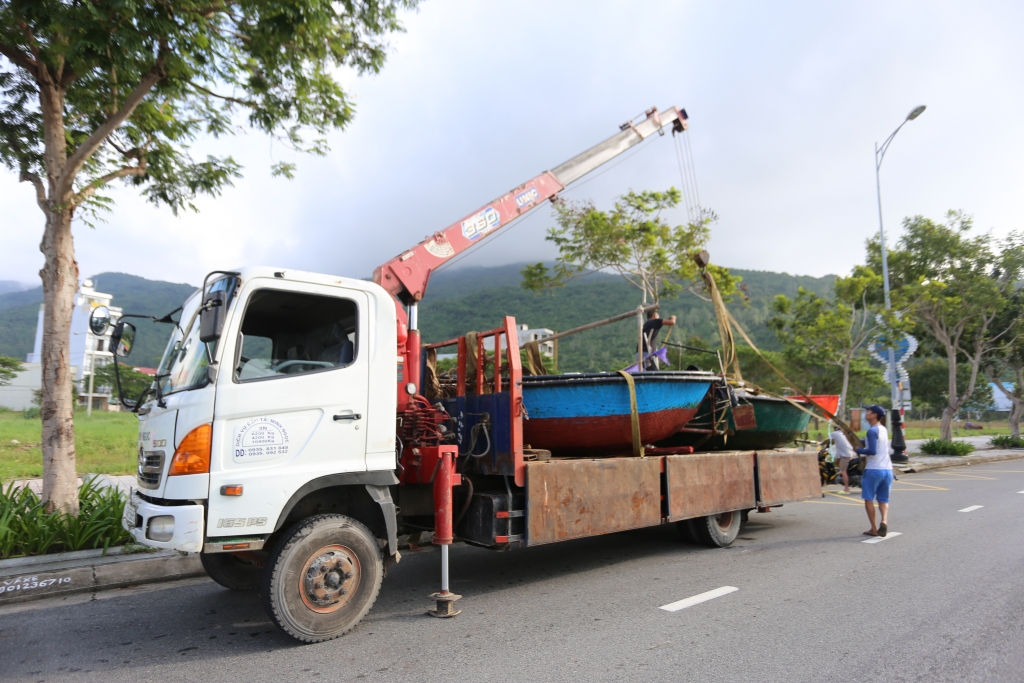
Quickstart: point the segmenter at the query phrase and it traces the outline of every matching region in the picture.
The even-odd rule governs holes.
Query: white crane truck
[[[674,107],[664,112],[653,109],[601,144],[522,185],[376,269],[372,282],[278,268],[250,267],[212,273],[179,310],[159,320],[174,326],[154,384],[136,401],[123,400],[140,418],[137,483],[124,510],[123,525],[141,545],[198,553],[211,579],[232,590],[259,590],[268,615],[284,631],[303,642],[318,642],[344,635],[368,612],[379,592],[387,563],[398,560],[398,535],[428,529],[441,549],[441,590],[434,595],[434,616],[454,616],[457,597],[448,590],[448,545],[456,538],[484,547],[529,546],[672,522],[710,546],[727,546],[738,534],[741,514],[821,494],[814,453],[782,452],[545,459],[522,444],[522,372],[514,318],[506,317],[497,329],[475,335],[476,349],[464,337],[431,346],[455,345],[459,359],[457,391],[442,403],[423,397],[425,347],[421,348],[416,313],[431,271],[525,212],[556,196],[565,186],[656,133],[685,131],[686,111]],[[125,316],[114,325],[116,355],[129,354],[136,329]],[[488,458],[467,458],[467,442],[483,428]],[[90,322],[96,332],[110,325],[109,312],[98,308]],[[489,374],[483,339],[494,336]]]

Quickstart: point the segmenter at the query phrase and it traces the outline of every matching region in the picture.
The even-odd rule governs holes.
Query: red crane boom
[[[655,108],[650,109],[642,121],[623,124],[619,133],[551,170],[546,171],[475,211],[375,269],[373,279],[406,305],[416,304],[425,294],[431,272],[452,258],[479,243],[516,218],[538,206],[545,200],[554,198],[569,184],[615,158],[656,132],[664,135],[663,129],[671,125],[674,133],[687,129],[685,110],[673,107],[661,113]]]

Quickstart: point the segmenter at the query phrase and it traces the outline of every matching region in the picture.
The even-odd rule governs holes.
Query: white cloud
[[[882,193],[887,230],[897,232],[902,217],[920,213],[938,218],[953,207],[974,213],[978,227],[1001,234],[1019,227],[1023,133],[1016,121],[1024,96],[1024,51],[1016,34],[1024,9],[1017,3],[958,4],[865,2],[847,6],[818,3],[751,3],[480,2],[429,0],[407,18],[408,33],[394,38],[390,59],[379,77],[343,77],[357,97],[357,117],[348,130],[331,136],[332,153],[324,159],[296,156],[255,133],[203,145],[204,150],[232,154],[246,166],[246,176],[216,200],[200,200],[201,213],[176,218],[121,189],[109,223],[75,232],[82,274],[119,270],[155,278],[196,283],[208,269],[263,263],[357,276],[527,179],[615,133],[619,124],[650,106],[685,106],[691,115],[691,138],[702,199],[721,216],[710,248],[715,261],[735,267],[817,274],[846,271],[863,256],[863,241],[877,230],[872,144],[883,140],[913,107],[924,102],[929,110],[901,131],[882,167]],[[0,254],[0,279],[33,280],[42,260],[37,247],[43,221],[28,187],[0,173],[0,200],[6,247]],[[626,189],[663,188],[680,182],[671,141],[656,139],[634,157],[567,195],[607,204]],[[542,237],[551,217],[541,207],[504,238],[468,257],[463,263],[492,264],[548,258],[553,253]],[[286,158],[300,163],[295,181],[269,177],[269,163]]]

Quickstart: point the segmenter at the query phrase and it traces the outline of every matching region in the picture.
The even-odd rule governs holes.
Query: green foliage
[[[931,439],[921,444],[920,448],[921,452],[930,455],[965,456],[968,455],[975,450],[973,445],[968,442],[938,439]]]
[[[925,414],[938,416],[948,403],[948,389],[949,369],[948,362],[944,357],[933,355],[918,359],[908,366],[908,372],[915,410]],[[988,383],[979,382],[971,396],[963,405],[961,409],[973,412],[987,411],[993,403],[993,393]],[[956,369],[958,386],[966,386],[970,378],[970,366],[959,362]]]
[[[880,326],[876,319],[884,308],[872,301],[882,286],[882,278],[869,268],[858,265],[849,277],[835,279],[835,296],[827,297],[801,288],[794,300],[782,294],[775,297],[768,325],[777,335],[795,375],[786,375],[797,381],[798,375],[804,384],[817,386],[820,393],[838,393],[844,410],[848,404],[848,392],[851,380],[857,384],[854,393],[863,394],[866,388],[860,380],[866,380],[870,384],[881,384],[881,374],[872,369],[864,356],[864,346],[878,331]],[[833,381],[838,370],[839,382]]]
[[[80,512],[76,517],[59,511],[47,513],[38,495],[26,487],[15,487],[13,482],[0,492],[0,559],[23,556],[101,548],[105,549],[131,542],[132,538],[120,524],[126,498],[125,494],[115,487],[100,487],[95,479],[87,479],[79,489]]]
[[[611,213],[599,210],[590,202],[559,202],[555,204],[557,227],[549,229],[547,239],[559,248],[559,257],[552,269],[543,263],[529,265],[522,270],[524,289],[537,292],[560,286],[591,271],[609,270],[618,274],[642,293],[642,300],[653,302],[663,298],[673,298],[686,289],[694,291],[701,272],[692,257],[705,247],[710,237],[711,216],[697,223],[671,226],[660,216],[664,210],[678,205],[682,194],[677,188],[664,191],[629,192],[618,198]],[[727,269],[716,266],[708,266],[722,295],[727,298],[735,293],[739,278],[730,275]]]
[[[14,378],[23,368],[21,361],[16,358],[0,355],[0,386],[9,385]]]
[[[1024,267],[1024,239],[1015,233],[998,248],[988,233],[971,237],[972,218],[962,212],[950,211],[945,223],[937,223],[922,216],[904,219],[904,233],[888,259],[894,305],[907,311],[909,320],[924,343],[925,348],[945,355],[948,369],[945,412],[947,420],[972,397],[979,368],[986,357],[1010,338],[1014,322],[1002,315],[1010,297],[1017,289]],[[868,264],[877,270],[881,262],[879,242],[876,238],[868,244]],[[958,366],[962,362],[970,368],[966,383],[962,381]]]
[[[1024,448],[1024,438],[1016,437],[1006,434],[993,437],[990,441],[990,444],[996,448],[1009,449],[1020,449]]]
[[[124,399],[131,401],[137,400],[153,381],[153,378],[119,362],[117,371],[120,376],[120,383]],[[115,403],[117,399],[117,386],[113,361],[105,365],[97,367],[94,380],[94,388],[98,387],[107,388],[111,390]]]
[[[232,157],[192,158],[189,146],[198,135],[219,136],[236,132],[240,120],[298,150],[320,154],[327,150],[322,135],[346,125],[354,115],[352,101],[335,78],[341,68],[376,74],[382,67],[386,53],[385,35],[402,29],[396,15],[400,8],[414,6],[417,0],[377,0],[328,2],[321,0],[240,0],[231,2],[94,0],[84,3],[59,0],[5,0],[0,3],[0,54],[5,57],[0,75],[0,162],[34,183],[50,174],[58,186],[47,200],[72,208],[91,201],[94,209],[107,207],[110,202],[94,193],[118,177],[139,188],[151,202],[166,204],[174,211],[190,207],[198,193],[214,195],[240,173]],[[68,155],[67,168],[44,168],[45,131],[65,143],[58,164]]]

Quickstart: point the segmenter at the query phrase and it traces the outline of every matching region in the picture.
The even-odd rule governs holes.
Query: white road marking
[[[1021,491],[1017,493],[1024,494],[1024,491]]]
[[[975,505],[959,510],[959,512],[971,512],[978,509],[979,509],[985,506],[979,505]]]
[[[659,609],[671,612],[678,611],[733,592],[738,591],[738,587],[724,586],[719,588],[675,602],[660,607]]]
[[[862,541],[864,543],[873,544],[878,543],[891,538],[902,535],[901,532],[888,532],[887,536],[883,537],[875,537]]]

